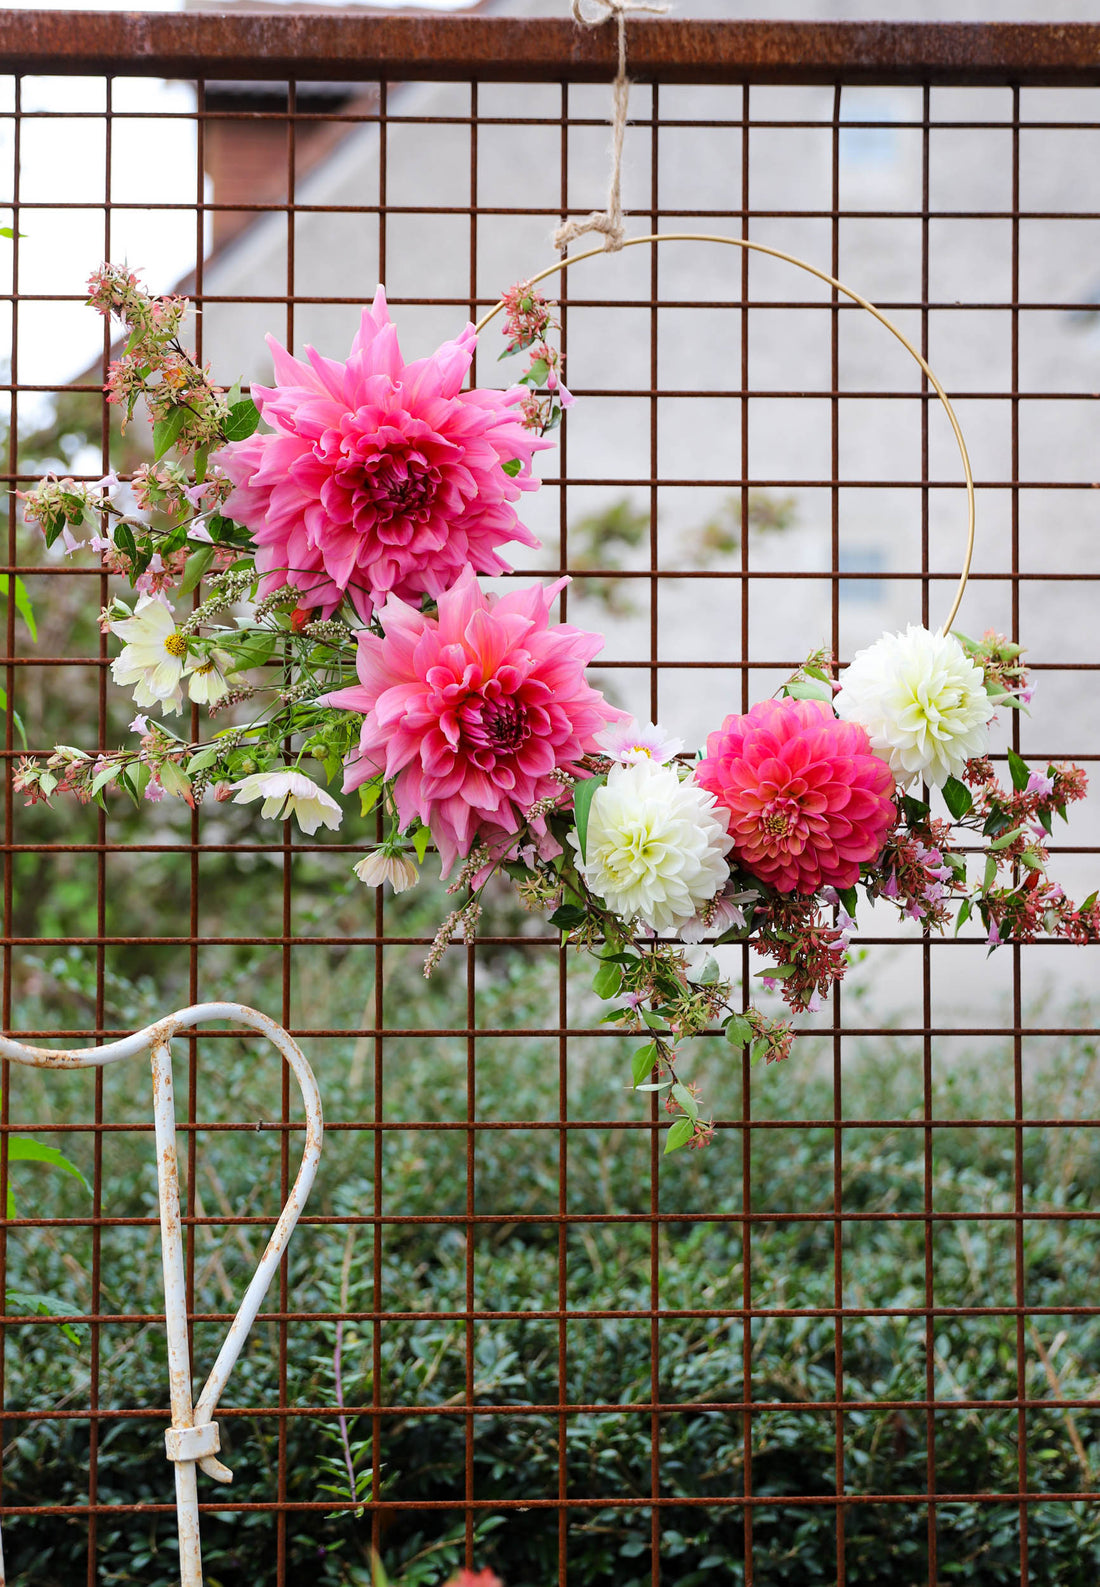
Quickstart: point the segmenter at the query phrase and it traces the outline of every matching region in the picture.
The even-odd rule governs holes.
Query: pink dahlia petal
[[[394,780],[396,803],[404,824],[417,815],[431,830],[442,855],[445,876],[477,839],[500,845],[505,834],[518,832],[533,805],[562,790],[552,774],[559,769],[576,774],[582,755],[599,751],[595,736],[623,716],[584,680],[587,661],[600,645],[599,638],[549,621],[549,609],[558,587],[494,599],[483,592],[469,567],[454,586],[440,595],[438,616],[426,616],[392,595],[380,613],[386,635],[361,634],[357,658],[358,684],[327,695],[323,702],[364,716],[358,747],[345,763],[345,791],[350,791],[382,770]],[[542,822],[533,827],[545,853],[554,846]]]
[[[462,390],[476,340],[472,325],[426,359],[405,365],[381,288],[365,311],[346,364],[309,350],[304,363],[271,339],[275,386],[252,388],[255,402],[274,432],[224,446],[210,459],[228,474],[235,488],[224,510],[249,528],[262,549],[269,591],[290,584],[329,613],[346,596],[365,621],[392,593],[416,607],[424,595],[436,598],[457,581],[466,565],[486,574],[509,571],[497,548],[513,540],[535,547],[537,538],[519,521],[512,502],[538,483],[530,471],[535,450],[551,443],[533,436],[519,421],[519,391]],[[517,462],[521,467],[514,478],[504,468]]]
[[[746,869],[779,892],[812,893],[825,884],[848,887],[858,879],[860,862],[876,859],[895,820],[893,778],[886,763],[872,753],[865,733],[851,734],[854,724],[838,722],[826,702],[785,700],[760,702],[744,716],[731,716],[707,741],[707,755],[696,768],[696,779],[730,810],[735,855]]]

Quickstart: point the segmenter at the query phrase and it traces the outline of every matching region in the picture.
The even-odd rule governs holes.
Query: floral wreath
[[[585,677],[604,639],[550,617],[566,578],[488,595],[479,578],[509,571],[501,547],[538,544],[515,506],[537,484],[531,462],[573,399],[563,382],[552,308],[537,283],[600,249],[572,255],[510,290],[487,315],[429,357],[406,365],[380,287],[343,363],[308,348],[300,361],[270,337],[275,384],[221,390],[179,341],[187,300],[151,297],[127,268],[105,265],[90,278],[90,305],[130,333],[104,388],[129,421],[142,400],[152,425],[154,459],[123,482],[113,473],[93,486],[50,475],[25,496],[25,516],[69,553],[84,543],[137,591],[136,605],[112,599],[100,627],[122,642],[111,676],[134,695],[136,745],[96,755],[70,746],[20,760],[13,782],[31,804],[68,792],[80,799],[261,801],[262,818],[295,819],[305,834],[339,826],[345,811],[317,778],[359,794],[359,813],[380,812],[386,837],[353,867],[367,885],[408,889],[433,845],[458,902],[440,926],[423,967],[429,976],[453,940],[473,941],[488,880],[506,874],[521,899],[595,960],[594,992],[613,1004],[604,1022],[642,1038],[629,1064],[634,1089],[660,1093],[671,1119],[664,1150],[706,1145],[714,1130],[680,1064],[690,1038],[718,1028],[756,1064],[788,1057],[795,1027],[767,1015],[687,944],[746,942],[766,961],[759,978],[796,1013],[816,1010],[845,974],[860,892],[932,931],[979,918],[990,948],[1047,933],[1080,943],[1100,940],[1097,894],[1076,906],[1046,873],[1051,822],[1086,793],[1085,772],[1067,763],[1032,769],[1010,748],[1003,783],[986,753],[996,710],[1025,709],[1030,696],[1020,646],[989,630],[979,642],[950,631],[966,585],[974,539],[974,487],[962,432],[944,390],[923,358],[874,305],[804,260],[746,239],[665,234],[625,242],[716,241],[769,254],[809,271],[876,317],[922,366],[953,427],[966,475],[969,523],[963,573],[944,627],[884,634],[838,674],[834,657],[816,653],[771,698],[726,716],[693,759],[663,726],[627,719]],[[463,388],[479,332],[502,311],[508,354],[525,353],[528,367],[512,389]],[[184,690],[213,722],[208,738],[188,743],[165,719],[181,712]],[[168,597],[203,596],[181,617]]]

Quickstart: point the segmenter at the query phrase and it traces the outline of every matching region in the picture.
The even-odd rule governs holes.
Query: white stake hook
[[[96,1068],[147,1050],[151,1057],[172,1424],[165,1434],[166,1456],[174,1463],[179,1536],[181,1587],[202,1587],[196,1465],[216,1481],[230,1482],[233,1474],[216,1458],[221,1442],[213,1413],[302,1211],[317,1172],[323,1137],[322,1105],[315,1078],[301,1050],[285,1030],[263,1014],[237,1003],[207,1003],[184,1009],[124,1039],[93,1049],[70,1051],[37,1048],[0,1036],[0,1057],[39,1068]],[[305,1145],[298,1175],[198,1400],[192,1403],[192,1392],[170,1041],[175,1034],[218,1019],[257,1030],[273,1043],[291,1068],[300,1087],[305,1111]],[[0,1587],[6,1582],[0,1539]]]

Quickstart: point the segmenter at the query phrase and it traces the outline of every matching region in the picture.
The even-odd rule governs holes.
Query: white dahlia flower
[[[170,711],[179,711],[182,704],[181,679],[191,668],[188,658],[188,640],[178,630],[171,609],[159,596],[142,595],[139,599],[132,616],[112,623],[110,631],[124,641],[123,649],[111,664],[112,679],[120,686],[134,685],[133,700],[143,710],[158,706]]]
[[[674,767],[643,759],[635,763],[613,765],[606,784],[593,795],[589,814],[585,860],[581,866],[588,886],[625,920],[639,919],[656,931],[678,928],[724,885],[730,872],[725,857],[733,843],[727,832],[728,813],[717,805],[714,797],[689,778],[681,781]],[[575,832],[569,839],[580,850]]]
[[[334,829],[339,826],[342,812],[338,802],[302,773],[289,769],[284,771],[251,774],[231,785],[237,803],[248,803],[262,797],[261,815],[265,818],[276,820],[295,816],[302,831],[311,836],[320,824]]]
[[[987,725],[994,710],[985,689],[982,670],[968,658],[957,638],[911,624],[903,633],[886,633],[871,646],[858,652],[843,675],[842,686],[833,703],[838,716],[865,728],[873,751],[888,763],[898,783],[904,787],[920,776],[936,787],[961,773],[968,759],[985,753],[988,741]]]

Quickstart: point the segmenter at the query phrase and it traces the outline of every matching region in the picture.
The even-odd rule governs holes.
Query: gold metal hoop
[[[968,518],[966,546],[962,570],[951,607],[940,632],[949,632],[957,614],[968,582],[975,540],[975,494],[971,466],[960,424],[943,386],[923,357],[900,330],[873,304],[851,288],[817,267],[784,251],[755,241],[718,234],[674,233],[655,233],[625,239],[622,246],[627,247],[673,241],[718,243],[764,254],[784,261],[811,274],[843,294],[869,313],[889,331],[917,363],[932,385],[952,428],[959,450],[965,477]],[[556,261],[530,278],[527,284],[535,285],[560,270],[606,252],[602,245]],[[475,327],[478,335],[505,306],[502,299],[480,319]]]

